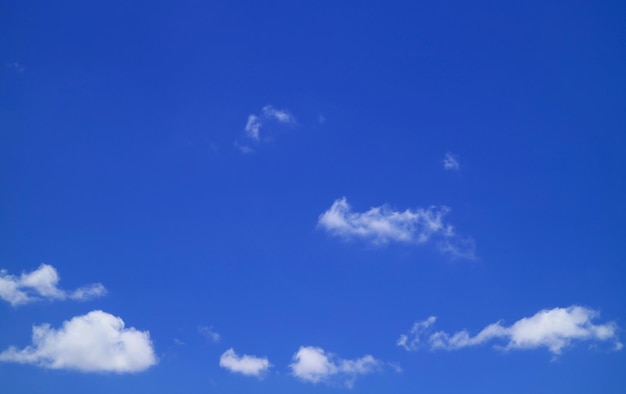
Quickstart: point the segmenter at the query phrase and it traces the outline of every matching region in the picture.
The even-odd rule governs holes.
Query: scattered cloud
[[[24,67],[18,62],[11,62],[6,64],[6,67],[15,71],[16,72],[21,74],[22,73],[25,71]]]
[[[254,140],[258,141],[260,137],[260,130],[262,123],[258,116],[251,114],[248,118],[245,128],[246,135],[250,138]]]
[[[332,383],[338,381],[351,388],[358,376],[373,373],[381,368],[382,363],[370,355],[355,359],[342,359],[318,347],[302,346],[293,357],[293,362],[289,365],[292,371],[292,375],[304,381],[314,383]]]
[[[292,125],[296,124],[296,119],[287,109],[278,109],[270,105],[264,106],[259,114],[249,114],[245,127],[244,127],[246,143],[242,143],[235,141],[234,146],[241,152],[245,154],[253,153],[254,150],[247,142],[257,143],[261,141],[261,128],[268,122],[276,122],[282,124]]]
[[[268,106],[263,107],[262,112],[264,118],[269,119],[274,119],[281,123],[290,124],[294,124],[296,121],[292,114],[287,111],[288,110],[283,110],[277,109],[270,105],[266,105]]]
[[[56,270],[53,266],[46,264],[42,264],[39,268],[29,273],[22,273],[19,277],[8,274],[6,270],[0,270],[0,297],[14,306],[20,305],[36,301],[41,299],[58,300],[70,299],[82,301],[102,296],[106,294],[106,288],[100,283],[88,285],[73,291],[60,290],[57,286],[60,279]]]
[[[449,152],[447,152],[444,157],[443,162],[444,169],[449,170],[458,170],[460,169],[460,165],[458,157]]]
[[[453,257],[470,259],[475,258],[475,245],[473,240],[458,237],[455,233],[454,227],[444,221],[444,217],[451,210],[444,206],[438,207],[420,208],[415,210],[395,211],[386,205],[372,208],[365,212],[353,212],[345,197],[336,200],[330,208],[319,217],[318,225],[332,235],[348,239],[364,239],[376,245],[383,245],[393,242],[416,244],[422,244],[435,240],[440,251]]]
[[[198,330],[199,334],[212,341],[213,342],[219,342],[221,338],[220,334],[215,331],[212,326],[198,326]]]
[[[96,310],[84,315],[75,317],[68,321],[64,322],[62,327],[58,329],[51,328],[48,323],[33,327],[32,345],[20,350],[12,346],[0,354],[0,361],[35,365],[46,368],[55,369],[68,369],[86,372],[104,372],[127,373],[143,371],[157,363],[149,333],[145,331],[139,331],[134,328],[126,328],[122,319],[102,311]]]
[[[236,354],[233,348],[230,348],[221,355],[219,365],[224,368],[229,370],[234,373],[239,373],[248,376],[253,376],[261,378],[272,366],[267,357],[258,357],[244,354],[242,357]]]
[[[480,345],[495,340],[503,341],[504,345],[498,344],[494,347],[504,350],[546,348],[555,356],[561,354],[562,350],[578,341],[609,341],[613,343],[614,349],[619,350],[623,347],[617,336],[618,326],[613,322],[598,325],[591,322],[599,316],[599,311],[580,306],[572,306],[565,308],[556,308],[548,310],[542,310],[530,317],[523,318],[507,327],[498,322],[487,326],[474,336],[470,335],[468,331],[464,330],[451,334],[441,331],[433,332],[432,327],[437,319],[433,316],[421,322],[415,323],[409,333],[401,335],[396,344],[410,351],[425,347],[435,349],[456,350],[467,347]]]

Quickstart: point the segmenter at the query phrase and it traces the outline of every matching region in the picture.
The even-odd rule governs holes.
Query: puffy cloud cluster
[[[382,363],[370,355],[355,359],[342,359],[318,347],[302,346],[293,357],[293,361],[290,365],[293,376],[305,381],[313,383],[324,382],[331,382],[337,380],[343,382],[346,386],[351,387],[358,376],[368,374],[377,370],[381,367]]]
[[[539,311],[533,316],[520,319],[510,326],[504,326],[499,322],[489,325],[473,336],[465,329],[452,334],[441,331],[433,332],[432,327],[435,322],[436,318],[432,316],[423,321],[415,323],[409,333],[401,335],[396,344],[408,350],[416,350],[421,347],[425,346],[435,349],[455,350],[467,347],[480,345],[493,340],[505,341],[504,345],[496,345],[504,350],[546,348],[555,355],[561,354],[562,350],[578,341],[609,341],[613,343],[615,349],[619,351],[623,346],[617,336],[617,325],[613,322],[595,325],[592,321],[599,316],[599,312],[592,309],[580,306],[571,306],[566,308],[557,308]]]
[[[237,355],[233,348],[230,348],[221,355],[219,365],[224,368],[229,370],[234,373],[238,373],[249,376],[262,377],[271,368],[271,364],[266,357],[258,357],[245,354],[241,356]]]
[[[385,205],[371,208],[364,212],[353,212],[345,197],[336,200],[328,210],[321,214],[318,220],[318,225],[332,235],[348,239],[364,239],[376,245],[382,245],[394,242],[413,244],[424,244],[435,239],[440,251],[459,258],[474,258],[474,242],[470,239],[463,239],[457,236],[453,226],[445,222],[445,215],[450,211],[446,206],[439,207],[419,208],[414,210],[396,211]]]
[[[33,326],[32,345],[20,350],[12,346],[0,354],[0,361],[35,365],[46,368],[55,369],[69,369],[87,372],[111,372],[120,373],[139,372],[157,363],[149,332],[145,331],[139,331],[132,327],[126,328],[123,320],[106,312],[95,310],[84,315],[75,317],[68,321],[64,322],[62,328],[54,329],[48,324]]]
[[[106,295],[106,288],[100,283],[85,286],[73,291],[65,291],[57,287],[60,279],[57,271],[53,266],[46,264],[42,264],[38,269],[28,273],[23,273],[19,276],[9,275],[6,270],[0,270],[0,298],[8,302],[14,306],[21,305],[43,299],[56,300],[72,299],[73,300],[85,300]]]

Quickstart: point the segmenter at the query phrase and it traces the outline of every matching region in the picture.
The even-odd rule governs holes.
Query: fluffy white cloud
[[[214,330],[212,326],[198,326],[198,330],[199,334],[210,340],[214,342],[219,342],[221,338],[220,334]]]
[[[318,347],[302,346],[293,357],[293,361],[290,365],[293,376],[305,381],[313,383],[324,382],[332,382],[334,378],[343,382],[346,386],[351,387],[358,376],[368,374],[377,370],[382,366],[381,362],[370,355],[355,359],[341,359],[330,353],[325,352],[324,350]]]
[[[458,170],[460,169],[460,165],[459,161],[458,156],[452,154],[452,153],[449,152],[445,154],[443,161],[444,169],[449,170]]]
[[[244,129],[246,137],[256,142],[260,142],[260,132],[263,125],[268,121],[272,121],[284,124],[295,124],[297,119],[288,111],[284,109],[277,109],[270,105],[267,105],[262,108],[260,115],[252,114],[249,115]],[[235,142],[235,147],[243,153],[251,153],[254,151],[251,147]]]
[[[238,373],[249,376],[262,377],[272,366],[267,357],[258,357],[244,354],[242,357],[236,354],[233,348],[230,348],[221,355],[219,365],[224,368],[229,370],[234,373]]]
[[[101,284],[94,284],[83,287],[73,291],[65,291],[58,288],[57,286],[60,279],[56,270],[52,265],[42,264],[39,268],[29,273],[24,273],[18,277],[8,274],[6,270],[0,270],[0,297],[14,306],[35,301],[43,298],[53,300],[73,299],[74,300],[85,300],[106,295],[106,288]]]
[[[335,201],[330,208],[319,217],[318,225],[332,235],[349,239],[356,238],[365,239],[377,245],[386,244],[392,241],[406,243],[421,244],[436,239],[440,251],[455,257],[474,258],[474,242],[470,239],[462,239],[455,235],[454,227],[443,220],[449,210],[446,206],[438,207],[420,208],[415,210],[395,211],[386,205],[371,208],[365,212],[353,212],[345,197]]]
[[[126,328],[122,319],[102,311],[96,310],[84,315],[75,317],[68,321],[64,322],[62,327],[58,329],[51,328],[48,323],[33,327],[32,345],[20,350],[12,346],[0,354],[0,361],[35,365],[46,368],[55,369],[71,369],[86,372],[111,372],[120,373],[139,372],[157,363],[149,333],[145,331],[139,331],[134,328]]]
[[[401,335],[396,344],[408,350],[416,350],[424,344],[432,349],[456,350],[466,347],[480,345],[493,340],[502,340],[505,344],[495,346],[504,350],[517,349],[532,349],[542,347],[546,348],[555,355],[561,354],[562,350],[576,341],[611,341],[617,351],[623,347],[617,336],[617,325],[613,322],[602,324],[595,324],[591,321],[599,316],[599,312],[589,308],[578,306],[571,306],[566,308],[556,308],[548,310],[542,310],[530,317],[523,318],[507,327],[498,322],[487,326],[474,336],[470,335],[468,331],[464,330],[451,334],[442,331],[432,332],[431,328],[435,322],[436,317],[430,317],[424,321],[415,323],[409,333]]]

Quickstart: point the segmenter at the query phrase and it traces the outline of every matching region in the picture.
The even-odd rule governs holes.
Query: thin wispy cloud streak
[[[62,369],[77,370],[83,372],[102,372],[129,373],[143,371],[157,363],[149,332],[136,330],[132,327],[126,329],[124,321],[120,318],[105,312],[97,310],[64,322],[62,327],[55,329],[48,324],[33,326],[32,345],[20,350],[15,347],[11,347],[0,353],[0,362],[8,362],[33,365],[50,369]]]
[[[432,206],[427,208],[409,209],[402,211],[393,210],[387,205],[371,208],[364,212],[354,212],[345,197],[334,201],[331,207],[319,216],[318,226],[333,236],[345,239],[360,239],[375,245],[385,245],[393,242],[418,245],[434,242],[440,251],[453,257],[471,259],[475,258],[475,246],[473,240],[457,236],[454,227],[445,221],[445,216],[449,213],[450,209],[444,206]]]
[[[362,357],[354,359],[343,359],[318,347],[306,346],[301,346],[292,358],[293,362],[290,365],[292,375],[300,380],[311,383],[341,384],[351,388],[358,377],[364,375],[370,374],[381,369],[383,363],[370,355],[366,355]]]
[[[556,308],[548,310],[542,310],[530,317],[522,318],[508,327],[499,322],[490,324],[474,335],[470,334],[468,330],[463,330],[450,334],[443,331],[434,331],[433,326],[437,318],[432,316],[425,320],[415,323],[409,332],[401,335],[397,341],[397,345],[409,351],[414,351],[422,348],[453,350],[476,346],[495,341],[499,342],[493,346],[503,350],[547,348],[554,356],[560,355],[565,348],[572,346],[578,342],[610,342],[614,350],[620,350],[623,346],[617,335],[618,327],[614,321],[595,325],[592,321],[599,317],[599,311],[576,305],[565,308]]]
[[[85,286],[72,291],[68,291],[58,288],[58,284],[60,280],[57,270],[53,266],[46,264],[42,264],[38,269],[28,273],[23,273],[19,276],[10,275],[6,270],[0,270],[0,298],[15,306],[21,305],[45,299],[50,300],[64,300],[68,299],[82,301],[102,296],[107,293],[106,289],[102,284],[98,283]]]

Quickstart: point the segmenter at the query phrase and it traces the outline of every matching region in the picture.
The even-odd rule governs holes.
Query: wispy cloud
[[[249,114],[244,129],[246,142],[239,142],[235,141],[234,146],[243,153],[246,154],[254,152],[254,150],[248,143],[250,142],[257,143],[261,141],[261,130],[264,125],[269,122],[273,122],[281,124],[291,125],[296,124],[296,119],[287,109],[278,109],[270,105],[265,105],[259,114]]]
[[[459,331],[453,334],[440,331],[433,332],[432,327],[437,319],[433,316],[421,322],[416,322],[408,333],[400,336],[397,345],[411,351],[424,347],[433,349],[457,350],[462,348],[480,345],[491,341],[498,340],[505,343],[495,345],[502,350],[546,348],[555,356],[561,354],[562,350],[579,341],[589,341],[593,342],[608,341],[612,342],[615,350],[620,350],[623,346],[617,336],[618,327],[614,321],[598,325],[591,322],[599,316],[599,311],[580,306],[571,306],[566,308],[557,308],[539,311],[533,316],[520,319],[508,327],[503,325],[499,322],[489,325],[473,336],[466,330]]]
[[[102,311],[96,310],[84,315],[75,317],[68,321],[64,322],[62,327],[58,329],[51,328],[48,323],[33,327],[32,345],[20,350],[12,346],[0,354],[0,361],[34,365],[52,369],[70,369],[85,372],[106,372],[125,373],[142,371],[157,363],[149,333],[145,331],[139,331],[132,327],[127,329],[122,319]]]
[[[100,283],[85,286],[73,291],[60,290],[57,286],[60,279],[56,270],[53,266],[46,264],[42,264],[39,268],[29,273],[22,273],[19,277],[8,274],[6,270],[0,270],[0,298],[15,306],[32,302],[43,299],[56,300],[72,299],[73,300],[85,300],[106,295],[106,288]]]
[[[211,326],[198,326],[198,330],[199,334],[215,343],[219,342],[221,338],[220,334],[214,330],[215,329]]]
[[[15,71],[16,72],[21,74],[22,73],[25,71],[24,67],[18,62],[11,62],[6,64],[6,67]]]
[[[345,197],[336,200],[328,210],[321,214],[318,220],[318,225],[332,235],[348,239],[362,239],[377,245],[383,245],[392,242],[397,242],[411,244],[424,244],[434,240],[441,252],[460,258],[474,258],[474,240],[461,238],[456,235],[453,226],[445,222],[444,218],[450,210],[444,206],[439,207],[419,208],[414,210],[396,211],[385,205],[371,208],[364,212],[353,212]]]
[[[245,354],[242,356],[237,355],[233,348],[230,348],[221,355],[219,363],[220,366],[231,371],[231,372],[260,378],[263,377],[266,372],[268,372],[272,365],[266,357],[258,357]]]
[[[460,164],[458,156],[455,155],[449,152],[447,153],[446,153],[444,157],[443,162],[444,169],[449,170],[459,170],[460,168]]]
[[[352,359],[342,359],[331,353],[326,352],[320,347],[302,346],[293,357],[293,362],[289,365],[292,371],[292,375],[304,381],[314,383],[322,382],[329,383],[339,382],[351,388],[358,376],[373,373],[381,368],[382,363],[370,355],[366,355],[360,358]]]

